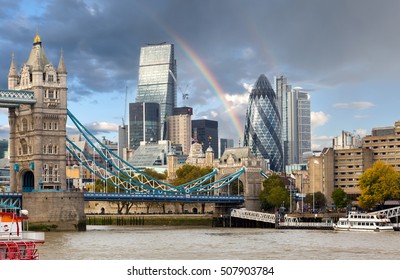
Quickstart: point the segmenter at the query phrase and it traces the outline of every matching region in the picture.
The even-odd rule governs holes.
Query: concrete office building
[[[174,108],[174,112],[173,115],[167,118],[167,137],[171,142],[173,144],[179,144],[182,146],[182,150],[183,154],[188,155],[190,151],[191,142],[192,138],[192,122],[191,117],[193,113],[192,108],[188,107],[180,107],[178,108]]]
[[[347,131],[342,131],[341,134],[333,139],[333,147],[335,150],[344,149],[353,149],[362,147],[362,140],[360,136]]]
[[[400,121],[396,121],[394,125],[395,126],[377,128],[373,128],[371,134],[364,137],[363,140],[363,147],[369,149],[373,150],[373,162],[380,160],[393,167],[396,171],[400,172]]]

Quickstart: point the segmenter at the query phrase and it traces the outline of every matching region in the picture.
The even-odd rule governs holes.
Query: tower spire
[[[67,72],[64,60],[63,54],[63,50],[61,49],[60,59],[59,61],[58,68],[57,70],[59,74],[66,74]]]
[[[42,70],[41,67],[42,69],[41,64],[41,59],[39,50],[35,50],[35,60],[33,64],[33,70]]]
[[[41,39],[38,33],[38,29],[37,27],[36,34],[36,35],[33,42],[33,45],[37,45],[37,44],[41,45]]]
[[[15,63],[14,57],[14,53],[12,53],[12,59],[9,71],[9,77],[17,77],[18,75]]]

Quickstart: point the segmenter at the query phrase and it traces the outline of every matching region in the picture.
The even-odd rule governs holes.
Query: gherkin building
[[[270,83],[265,75],[261,74],[250,94],[246,115],[244,138],[244,146],[248,146],[254,155],[259,156],[269,160],[271,170],[277,172],[283,171],[283,152],[281,142],[281,129],[282,129],[280,117],[278,109],[276,95]]]

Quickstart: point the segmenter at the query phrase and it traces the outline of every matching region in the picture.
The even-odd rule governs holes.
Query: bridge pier
[[[62,231],[86,231],[86,219],[84,211],[84,192],[31,192],[31,193],[22,193],[22,200],[23,208],[29,211],[29,226],[42,226],[48,228],[49,230]]]
[[[225,215],[230,214],[232,208],[238,208],[238,205],[236,204],[229,204],[215,203],[214,210],[214,214],[219,215]]]

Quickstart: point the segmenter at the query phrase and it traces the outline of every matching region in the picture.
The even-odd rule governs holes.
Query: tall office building
[[[224,153],[225,149],[229,148],[233,148],[234,146],[234,141],[233,139],[229,139],[221,138],[220,141],[220,152],[219,157],[222,157],[223,153]]]
[[[158,103],[160,108],[160,113],[159,138],[155,140],[161,140],[165,139],[166,131],[166,119],[173,114],[173,108],[176,107],[177,100],[176,93],[176,79],[177,75],[176,70],[176,62],[174,56],[174,45],[172,44],[162,43],[160,44],[149,45],[141,48],[139,68],[138,89],[136,100],[136,102],[145,102]]]
[[[193,111],[191,107],[180,107],[178,108],[174,108],[174,112],[173,115],[167,118],[167,136],[168,140],[170,140],[172,144],[180,144],[182,147],[182,151],[184,155],[188,155],[190,151],[192,131],[192,122],[191,118]]]
[[[214,158],[218,158],[218,122],[216,121],[204,119],[198,120],[192,120],[192,136],[194,140],[203,145],[203,152],[205,153],[209,146],[213,149],[214,153]]]
[[[282,131],[281,129],[283,156],[283,164],[284,166],[292,164],[292,151],[289,142],[292,137],[288,122],[289,121],[288,114],[288,104],[290,99],[291,87],[287,82],[287,78],[284,76],[275,77],[275,90],[277,98],[277,102],[280,116],[281,117]]]
[[[153,103],[138,102],[134,103],[129,103],[129,148],[135,149],[139,147],[141,141],[150,142],[156,142],[159,138],[160,105],[157,103]]]
[[[299,88],[293,88],[289,85],[285,76],[280,76],[275,78],[275,87],[278,103],[279,113],[281,117],[282,129],[283,166],[304,163],[303,152],[311,152],[311,126],[310,103],[309,94]]]
[[[244,137],[244,146],[248,146],[254,155],[262,157],[270,161],[270,169],[273,171],[279,172],[283,171],[283,152],[281,142],[281,124],[276,95],[266,76],[262,74],[258,79],[249,97],[249,101],[247,110]]]
[[[311,151],[311,122],[310,101],[310,97],[308,93],[303,91],[300,89],[293,89],[293,95],[295,99],[294,106],[293,110],[295,115],[294,118],[294,122],[297,123],[297,130],[295,136],[297,136],[297,141],[293,141],[295,154],[295,160],[299,161],[293,163],[306,163],[305,159],[303,158],[303,154]]]
[[[124,149],[128,148],[128,132],[129,126],[124,124],[120,126],[118,126],[118,155],[120,158],[124,158]]]

